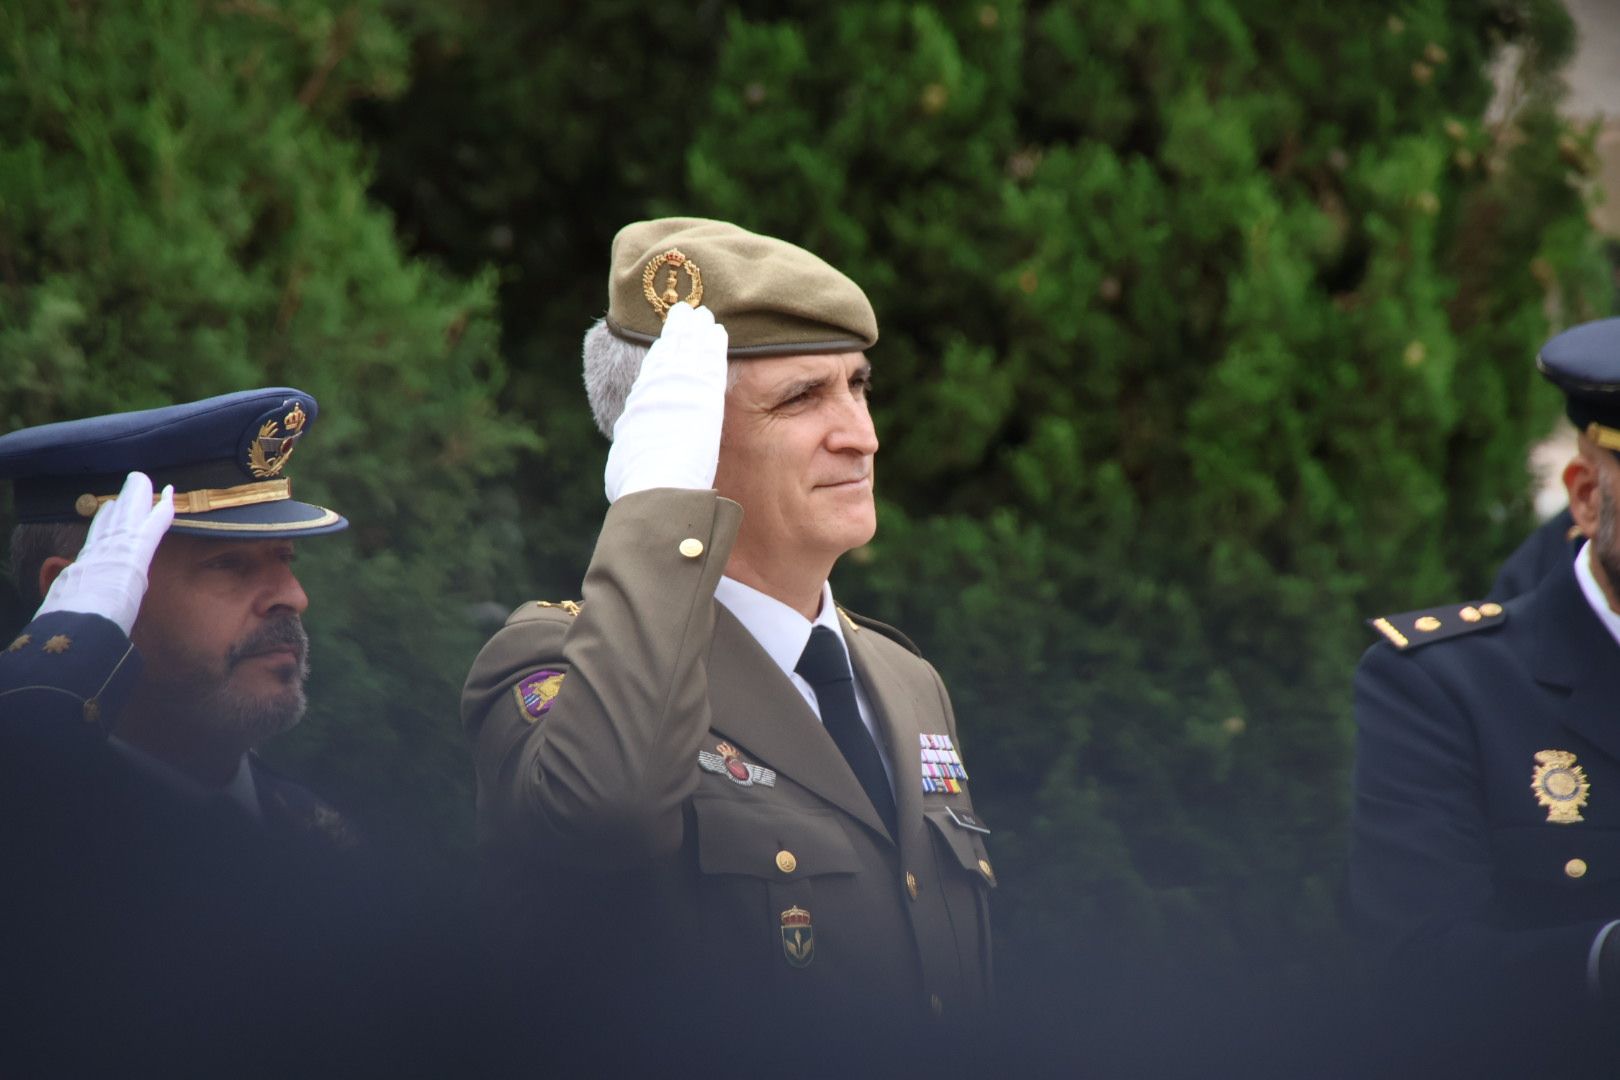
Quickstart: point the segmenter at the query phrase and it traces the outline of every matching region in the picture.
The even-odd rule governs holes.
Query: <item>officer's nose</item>
[[[261,615],[282,611],[300,615],[306,611],[309,603],[308,598],[292,567],[290,551],[276,550],[269,553],[262,571],[261,587],[256,598],[256,612]]]
[[[289,610],[296,614],[301,615],[307,610],[309,602],[306,594],[295,574],[288,567],[283,574],[284,581],[279,582],[273,594],[272,610],[279,608]]]
[[[865,456],[874,455],[880,447],[865,395],[850,393],[840,399],[837,406],[838,414],[829,430],[826,445],[830,451],[843,453],[855,453]]]

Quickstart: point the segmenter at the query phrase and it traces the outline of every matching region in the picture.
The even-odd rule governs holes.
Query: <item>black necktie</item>
[[[886,774],[875,744],[859,713],[850,664],[841,642],[833,631],[823,626],[813,628],[807,645],[795,669],[815,690],[823,724],[841,752],[894,839],[898,840],[896,810]]]

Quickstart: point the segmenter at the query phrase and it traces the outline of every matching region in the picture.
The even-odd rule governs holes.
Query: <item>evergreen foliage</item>
[[[844,587],[917,634],[952,686],[987,814],[1000,823],[1008,933],[1033,957],[1050,941],[1144,942],[1259,958],[1313,937],[1326,950],[1347,806],[1347,676],[1366,640],[1360,615],[1478,592],[1497,556],[1525,530],[1525,448],[1550,424],[1553,394],[1535,391],[1529,358],[1556,323],[1599,316],[1594,254],[1543,68],[1527,66],[1517,125],[1488,128],[1486,62],[1515,10],[1547,64],[1569,45],[1557,8],[1449,4],[1304,6],[1171,1],[1125,5],[861,4],[806,22],[733,19],[687,163],[696,208],[806,241],[866,284],[881,315],[882,531]]]
[[[602,457],[580,388],[578,338],[603,306],[608,240],[622,223],[665,213],[707,213],[805,244],[865,285],[879,313],[880,535],[836,571],[841,600],[906,628],[941,670],[954,695],[979,808],[995,830],[1004,981],[1149,945],[1149,956],[1274,962],[1331,951],[1346,802],[1349,674],[1366,639],[1360,616],[1476,594],[1530,523],[1524,453],[1557,411],[1529,365],[1536,346],[1557,327],[1611,311],[1582,201],[1591,141],[1552,113],[1572,30],[1556,0],[1464,0],[1280,5],[1262,0],[999,0],[547,5],[152,0],[117,8],[18,0],[0,12],[0,429],[285,381],[318,394],[324,416],[296,468],[300,495],[341,507],[355,528],[302,548],[316,670],[311,717],[281,752],[374,824],[458,860],[470,841],[470,769],[455,716],[459,683],[483,635],[471,609],[574,595],[602,514]],[[1488,116],[1489,65],[1511,47],[1522,57],[1506,117]]]
[[[1291,961],[1332,952],[1348,785],[1348,677],[1367,639],[1361,616],[1476,594],[1530,524],[1524,453],[1557,410],[1529,361],[1551,330],[1608,312],[1598,255],[1583,216],[1589,144],[1552,113],[1572,27],[1553,0],[1281,6],[1259,0],[1142,0],[1125,3],[879,2],[703,5],[672,21],[662,6],[611,4],[570,20],[510,4],[419,41],[418,75],[408,96],[367,116],[383,159],[378,188],[424,247],[463,267],[500,263],[514,401],[542,409],[552,442],[526,500],[544,501],[549,528],[528,531],[530,574],[541,591],[570,596],[600,512],[594,472],[605,448],[590,433],[577,380],[577,335],[600,308],[608,238],[623,222],[669,212],[709,214],[804,243],[863,283],[879,311],[880,536],[837,571],[841,598],[906,628],[947,676],[999,858],[1003,971],[1016,979],[1096,952]],[[1510,48],[1521,55],[1506,117],[1488,117],[1489,65]]]

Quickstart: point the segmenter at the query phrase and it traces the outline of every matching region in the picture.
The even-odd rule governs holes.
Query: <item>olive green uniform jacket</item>
[[[953,794],[923,794],[919,735],[956,735],[955,719],[940,677],[902,640],[846,615],[845,638],[894,772],[900,836],[891,837],[818,717],[746,629],[713,596],[741,521],[741,507],[708,491],[661,489],[624,496],[608,511],[578,608],[530,603],[515,612],[475,660],[463,696],[463,716],[475,745],[480,839],[498,949],[565,965],[582,994],[594,978],[619,986],[642,968],[718,995],[714,1007],[749,1005],[791,1017],[801,1010],[847,1009],[893,1021],[959,1026],[985,1016],[992,986],[988,902],[995,880],[965,783]],[[774,783],[748,782],[700,767],[700,752],[716,753],[724,742],[746,763],[775,772]],[[560,673],[548,704],[525,706],[517,688],[539,672]]]

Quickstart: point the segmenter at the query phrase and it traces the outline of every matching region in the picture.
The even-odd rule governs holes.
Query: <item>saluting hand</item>
[[[36,615],[65,611],[102,615],[114,622],[128,635],[135,623],[148,582],[147,573],[154,553],[174,517],[173,486],[166,486],[154,506],[152,482],[143,472],[130,472],[118,497],[102,506],[94,517],[85,544],[77,558],[56,577]]]
[[[720,443],[727,378],[727,333],[708,309],[677,301],[669,311],[660,337],[650,348],[615,427],[605,472],[605,489],[610,504],[628,493],[660,487],[704,489],[713,487]]]

